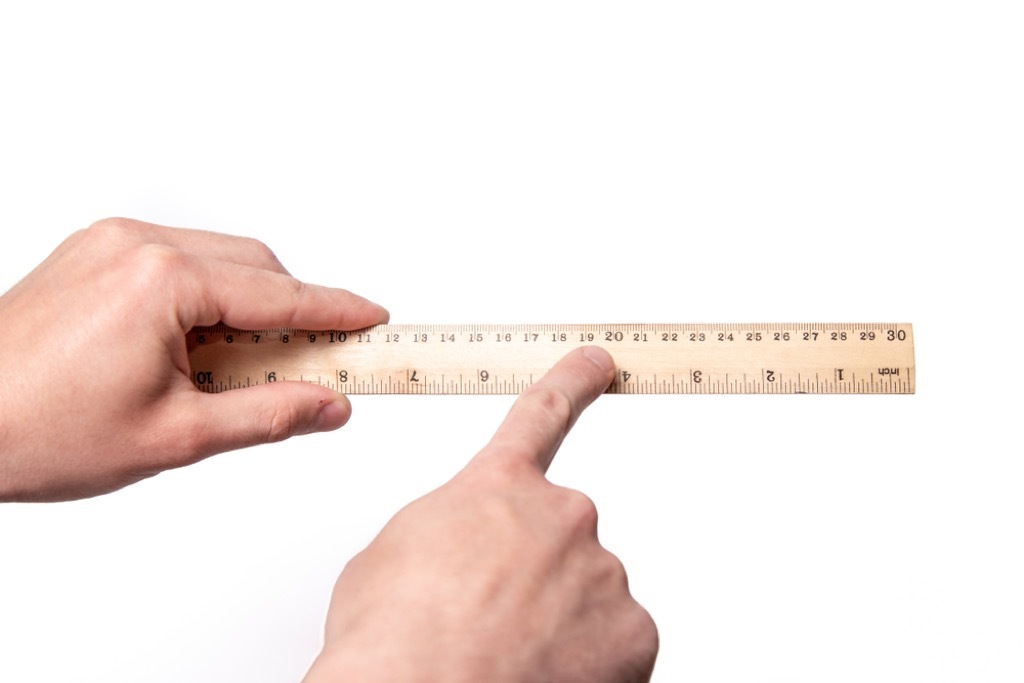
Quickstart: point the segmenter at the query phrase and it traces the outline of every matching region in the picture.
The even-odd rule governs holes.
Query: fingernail
[[[321,406],[313,425],[313,430],[317,432],[322,432],[331,431],[339,428],[345,424],[350,416],[351,412],[351,408],[346,398],[340,400],[330,401]]]
[[[610,375],[615,372],[615,366],[614,361],[610,354],[603,348],[595,346],[588,346],[583,348],[583,354],[596,365],[601,368],[604,373]]]

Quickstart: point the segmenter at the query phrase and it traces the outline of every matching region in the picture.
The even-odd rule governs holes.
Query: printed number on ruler
[[[282,329],[242,331],[221,325],[193,329],[187,336],[192,379],[199,389],[213,393],[277,381],[296,380],[318,383],[350,394],[516,394],[540,378],[559,358],[576,346],[599,345],[611,352],[618,370],[608,393],[633,394],[754,394],[827,393],[913,394],[916,387],[912,325],[905,323],[689,323],[685,324],[600,324],[382,325],[355,331]]]

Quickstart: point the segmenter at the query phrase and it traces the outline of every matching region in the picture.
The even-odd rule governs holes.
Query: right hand
[[[486,683],[644,683],[650,679],[658,647],[657,629],[649,614],[631,597],[622,563],[598,543],[596,507],[584,494],[551,484],[544,475],[561,441],[585,407],[605,390],[616,372],[611,357],[599,347],[574,350],[520,397],[490,443],[451,481],[400,511],[364,551],[352,559],[339,577],[328,614],[324,649],[307,676],[306,683],[329,681]]]

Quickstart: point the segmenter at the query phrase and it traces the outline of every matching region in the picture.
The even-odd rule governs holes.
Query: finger
[[[182,395],[182,402],[173,413],[172,421],[184,425],[176,434],[192,434],[194,440],[187,445],[189,461],[196,461],[214,454],[255,445],[281,441],[295,435],[334,430],[344,425],[351,415],[351,405],[345,396],[325,387],[304,382],[285,381],[212,395],[189,391]]]
[[[186,331],[197,325],[210,325],[220,322],[242,329],[261,329],[273,327],[292,327],[306,329],[329,329],[352,330],[388,322],[388,311],[379,305],[346,290],[307,284],[288,275],[209,259],[193,259],[188,263],[190,272],[185,279],[177,278],[180,287],[177,302],[181,324]]]
[[[583,410],[606,390],[614,376],[615,366],[609,353],[600,347],[585,347],[575,350],[564,357],[540,380],[522,393],[488,445],[477,457],[481,460],[492,458],[528,463],[542,472],[546,472],[560,444]]]
[[[203,230],[165,226],[124,218],[112,218],[99,221],[90,227],[90,232],[100,234],[100,238],[122,242],[130,240],[143,244],[158,244],[171,247],[196,255],[236,264],[288,274],[287,270],[268,246],[256,239],[225,234]]]

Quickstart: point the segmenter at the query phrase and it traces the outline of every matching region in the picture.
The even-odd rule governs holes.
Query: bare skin
[[[327,620],[324,649],[305,682],[358,681],[369,683],[477,683],[644,683],[650,679],[658,647],[657,629],[649,614],[630,595],[622,563],[597,542],[597,510],[584,494],[551,484],[544,475],[561,442],[582,411],[607,388],[615,372],[611,358],[599,347],[572,352],[521,396],[489,444],[451,481],[401,510],[363,552],[351,560],[337,581]]]
[[[351,330],[387,321],[387,310],[347,291],[305,284],[291,277],[269,249],[258,241],[201,231],[170,228],[122,219],[107,219],[69,237],[44,262],[0,298],[0,314],[7,338],[24,342],[5,345],[0,357],[0,500],[64,500],[107,493],[164,470],[190,464],[219,452],[283,439],[296,434],[335,429],[346,423],[351,411],[347,398],[329,389],[305,383],[281,383],[213,396],[198,392],[190,381],[184,334],[194,326],[222,322],[245,329],[280,326]]]
[[[282,382],[214,395],[200,393],[190,382],[185,335],[191,327],[222,322],[245,330],[278,326],[350,330],[388,321],[387,310],[347,291],[305,284],[291,277],[266,246],[255,240],[109,218],[69,237],[41,265],[0,298],[0,315],[6,336],[25,343],[4,345],[0,364],[0,501],[66,500],[108,493],[166,469],[184,466],[220,452],[342,426],[351,415],[347,398],[326,388],[299,382]],[[599,347],[574,350],[520,397],[492,439],[451,481],[401,510],[364,551],[351,560],[338,579],[327,617],[324,646],[305,682],[644,683],[649,680],[658,648],[657,630],[649,614],[631,596],[621,562],[597,542],[597,510],[584,494],[551,484],[544,475],[562,441],[583,410],[606,389],[616,371],[609,355]]]

